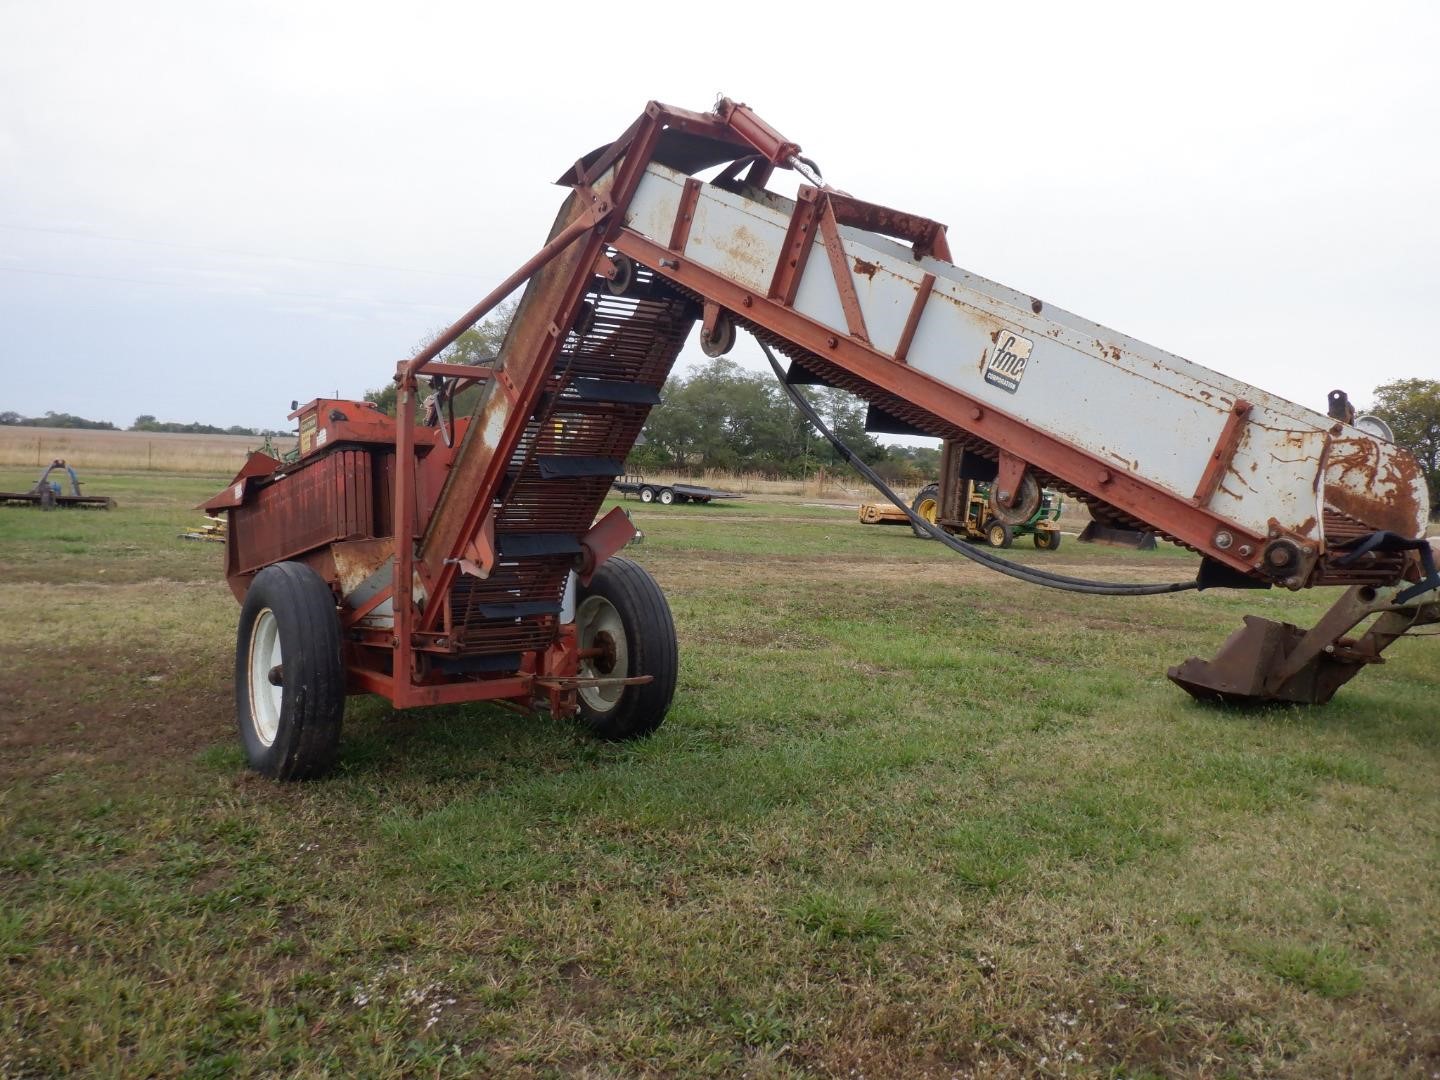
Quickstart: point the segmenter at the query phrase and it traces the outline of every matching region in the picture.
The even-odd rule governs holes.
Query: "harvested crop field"
[[[1247,612],[1307,623],[1329,597],[1264,592],[1113,600],[1051,593],[988,575],[903,529],[859,526],[852,511],[768,498],[717,507],[629,505],[646,539],[631,551],[667,588],[682,643],[680,687],[666,726],[639,744],[598,745],[568,724],[478,706],[393,713],[374,699],[351,699],[339,772],[324,782],[282,787],[246,773],[231,729],[234,602],[219,575],[220,546],[176,539],[228,475],[86,472],[87,492],[116,498],[115,511],[0,511],[0,1075],[381,1076],[1430,1076],[1440,1069],[1440,667],[1435,640],[1404,640],[1325,708],[1227,712],[1194,704],[1163,677],[1168,664],[1212,652]],[[1055,554],[1017,545],[1013,557],[1088,576],[1173,581],[1194,571],[1186,554],[1081,548],[1071,536]],[[0,489],[34,482],[24,463],[0,469]]]

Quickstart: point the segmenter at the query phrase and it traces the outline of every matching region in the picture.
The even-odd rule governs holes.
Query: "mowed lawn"
[[[680,633],[683,665],[673,712],[657,736],[632,745],[598,745],[569,724],[477,706],[395,714],[374,699],[351,700],[339,773],[324,782],[282,787],[246,773],[232,730],[233,599],[219,577],[220,546],[176,539],[226,477],[95,474],[85,490],[119,500],[113,513],[0,509],[0,1076],[651,1076],[1434,1076],[1440,1056],[1440,640],[1405,640],[1324,708],[1229,712],[1194,704],[1163,677],[1168,665],[1213,651],[1247,612],[1307,623],[1329,597],[1238,592],[1128,600],[1071,596],[995,578],[899,528],[861,527],[850,512],[790,502],[633,508],[646,540],[629,551],[666,586]],[[1014,557],[1077,574],[1172,581],[1194,573],[1190,556],[1081,548],[1072,537],[1053,555],[1020,544]],[[29,485],[31,472],[6,470],[0,488]]]

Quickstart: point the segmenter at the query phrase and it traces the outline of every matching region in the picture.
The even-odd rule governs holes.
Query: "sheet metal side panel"
[[[1262,533],[1272,516],[1299,533],[1319,536],[1318,466],[1332,419],[1047,304],[1037,314],[1029,297],[935,259],[913,260],[906,249],[885,238],[842,226],[863,312],[877,348],[892,350],[921,277],[927,270],[938,278],[907,358],[912,366],[1186,497],[1193,492],[1236,397],[1255,405],[1237,454],[1210,506],[1215,512]],[[762,204],[707,185],[702,189],[685,254],[691,260],[756,289],[767,287],[784,234],[789,202],[774,196]],[[632,206],[631,227],[655,239],[668,236],[684,177],[653,165]],[[828,260],[811,255],[796,298],[798,311],[844,333],[844,320]],[[985,383],[983,370],[1002,328],[1018,332],[1033,344],[1025,375],[1013,394]],[[1387,480],[1396,491],[1364,492],[1371,504],[1398,503],[1401,519],[1417,518],[1410,531],[1423,527],[1422,483],[1400,467]],[[1394,448],[1348,428],[1378,462],[1365,472],[1385,483]],[[1372,488],[1353,468],[1347,475],[1331,466],[1330,483]]]
[[[251,500],[233,511],[234,548],[237,572],[248,573],[269,565],[325,546],[334,541],[368,538],[371,528],[369,450],[336,450],[309,462],[256,491]]]

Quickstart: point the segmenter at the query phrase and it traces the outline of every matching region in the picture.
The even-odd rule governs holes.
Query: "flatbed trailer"
[[[546,245],[418,354],[398,365],[396,418],[364,402],[317,399],[298,410],[301,453],[293,463],[254,453],[230,484],[203,507],[227,514],[227,580],[242,604],[236,646],[237,719],[251,766],[273,777],[320,775],[334,762],[345,693],[379,693],[399,708],[487,700],[579,718],[603,738],[640,736],[661,723],[675,690],[679,650],[664,593],[644,569],[616,555],[635,532],[621,508],[596,518],[691,330],[711,356],[727,351],[741,328],[789,360],[785,384],[819,383],[868,401],[867,429],[945,439],[950,481],[989,481],[1006,516],[1028,518],[1043,487],[1064,491],[1110,525],[1150,528],[1200,557],[1196,581],[1158,586],[1086,582],[1012,565],[955,540],[956,548],[1012,576],[1074,591],[1133,594],[1201,587],[1345,590],[1312,630],[1252,617],[1211,662],[1188,660],[1169,676],[1194,696],[1224,701],[1321,703],[1409,629],[1440,620],[1440,579],[1425,532],[1428,509],[1424,477],[1413,455],[1358,425],[1344,407],[1320,414],[954,266],[943,224],[853,197],[825,183],[809,158],[744,105],[725,100],[705,114],[652,102],[618,138],[577,159],[558,181],[567,193]],[[440,353],[523,284],[525,289],[498,357],[490,367],[442,363]],[[422,378],[447,397],[479,384],[475,412],[451,425],[421,426],[414,409]],[[804,181],[792,199],[767,187],[776,169],[795,170]]]
[[[713,500],[744,499],[744,494],[683,482],[666,483],[646,480],[642,475],[628,474],[614,481],[612,488],[628,497],[633,495],[645,503],[657,502],[663,505],[692,502],[706,504]]]

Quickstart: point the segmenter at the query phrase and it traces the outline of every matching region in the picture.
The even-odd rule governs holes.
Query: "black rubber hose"
[[[770,348],[756,338],[783,390],[814,428],[826,437],[839,454],[907,517],[915,528],[924,532],[963,556],[993,571],[1028,583],[1065,591],[1096,595],[1139,596],[1167,594],[1198,589],[1197,581],[1154,584],[1138,583],[1115,583],[1076,578],[1040,570],[997,557],[956,539],[944,530],[919,516],[864,462],[829,429],[810,404],[786,379],[785,374]]]

